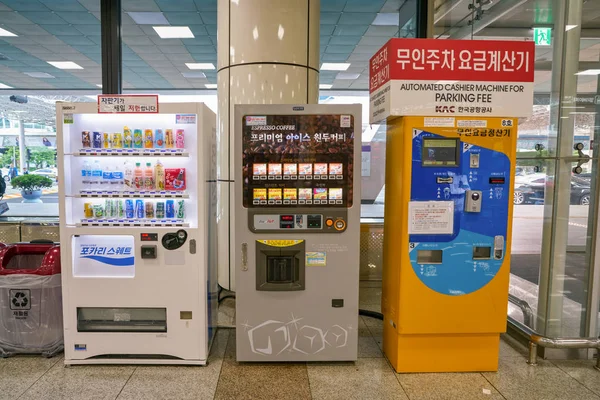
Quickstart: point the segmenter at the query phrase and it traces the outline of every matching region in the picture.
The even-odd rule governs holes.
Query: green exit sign
[[[542,46],[547,46],[551,45],[551,42],[552,28],[534,28],[534,39],[535,45]]]

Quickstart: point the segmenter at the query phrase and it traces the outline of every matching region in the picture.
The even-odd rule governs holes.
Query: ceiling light
[[[56,77],[52,75],[47,73],[41,72],[25,72],[23,73],[31,77],[35,78],[50,79],[54,78]]]
[[[320,84],[319,87],[319,89],[331,89],[333,85],[331,84]]]
[[[141,25],[170,25],[170,24],[162,12],[128,12],[127,14],[133,19],[136,24]]]
[[[162,39],[181,38],[195,38],[195,37],[189,27],[185,26],[153,26],[153,28],[156,32]]]
[[[570,31],[570,30],[575,28],[579,25],[566,25],[565,30],[566,31]]]
[[[11,89],[13,88],[9,86],[2,83],[0,83],[0,89]]]
[[[359,78],[360,74],[361,73],[351,73],[341,72],[337,74],[335,79],[342,80],[353,80]]]
[[[62,69],[82,69],[84,68],[74,62],[70,61],[46,61],[50,64],[57,68]]]
[[[346,71],[349,67],[352,64],[348,63],[323,63],[321,66],[321,70],[342,71]]]
[[[0,28],[0,37],[17,37],[17,35],[2,28]]]
[[[187,78],[204,78],[207,76],[202,72],[183,72],[182,75],[183,76]]]
[[[399,22],[399,13],[378,13],[376,17],[372,23],[372,25],[387,26],[398,26]]]
[[[208,89],[215,89],[217,88],[217,84],[205,84],[205,87]]]
[[[214,70],[215,66],[211,63],[185,63],[186,66],[191,70]]]
[[[587,70],[581,71],[575,74],[576,75],[583,75],[581,76],[588,75],[600,75],[600,69],[589,69]]]
[[[102,88],[102,84],[96,84],[97,87]]]

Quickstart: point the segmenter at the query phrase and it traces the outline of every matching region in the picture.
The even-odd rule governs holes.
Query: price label
[[[158,99],[158,95],[98,95],[98,113],[137,113],[142,114],[159,112]]]

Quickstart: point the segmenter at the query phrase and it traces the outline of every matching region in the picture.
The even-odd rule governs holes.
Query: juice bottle
[[[133,139],[133,148],[142,148],[143,146],[143,139],[142,130],[138,129],[136,129],[134,130]]]
[[[154,184],[154,169],[151,164],[150,162],[147,162],[143,173],[144,181],[144,189],[147,190],[153,190],[155,189]]]
[[[156,189],[161,191],[166,189],[165,188],[165,173],[164,168],[160,160],[157,160],[155,167],[155,179]]]
[[[122,135],[120,132],[116,132],[112,134],[112,139],[111,146],[112,148],[116,148],[118,149],[123,147],[123,142]]]
[[[133,138],[131,129],[129,129],[126,125],[123,130],[123,147],[126,148],[132,148],[133,146]]]
[[[144,132],[144,148],[152,148],[154,147],[153,134],[151,129],[146,129]]]
[[[173,148],[174,146],[174,140],[173,133],[172,129],[166,129],[166,134],[165,142],[166,148]]]
[[[162,129],[156,129],[155,132],[154,140],[155,148],[164,148],[165,146],[164,136],[163,131]]]
[[[144,186],[144,182],[143,173],[141,166],[141,163],[137,162],[135,167],[134,170],[134,188],[137,190],[142,190]]]
[[[126,190],[130,190],[135,188],[134,179],[134,174],[132,166],[130,162],[125,160],[123,168],[124,175],[123,177],[124,183],[124,189]]]
[[[111,148],[111,135],[112,134],[104,132],[106,133],[103,133],[103,140],[102,138],[103,148],[105,149],[107,149]]]

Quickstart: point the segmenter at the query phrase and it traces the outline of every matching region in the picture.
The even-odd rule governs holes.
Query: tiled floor
[[[381,353],[381,321],[362,316],[359,328],[359,361],[353,363],[239,364],[235,360],[235,331],[231,329],[220,329],[207,367],[106,366],[82,366],[64,368],[62,358],[18,357],[0,360],[0,399],[145,399],[410,399],[446,399],[450,400],[493,399],[541,400],[552,399],[584,400],[600,399],[600,372],[593,370],[593,361],[541,361],[537,367],[529,367],[525,361],[525,348],[504,337],[500,347],[500,364],[498,373],[422,374],[396,374]],[[363,285],[361,292],[361,307],[377,310],[381,290],[375,285]],[[234,301],[227,299],[223,303],[219,318],[220,324],[231,326],[234,321]]]

